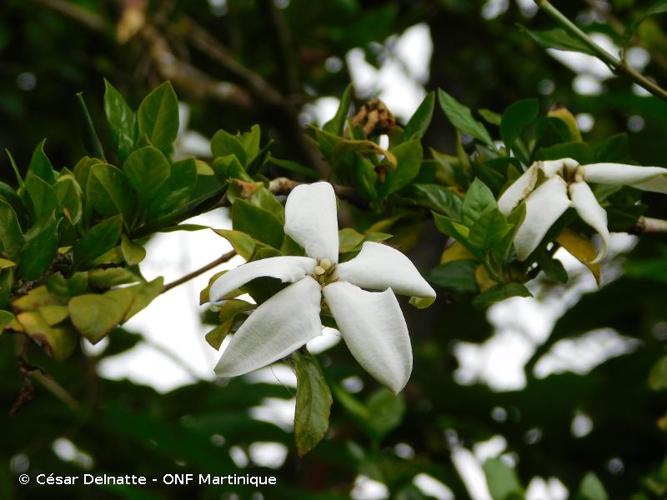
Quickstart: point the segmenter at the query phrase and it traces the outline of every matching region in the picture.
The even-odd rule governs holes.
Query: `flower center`
[[[326,258],[317,261],[317,264],[314,269],[312,275],[315,280],[323,286],[331,282],[336,281],[337,278],[333,275],[336,267],[334,263],[330,260]]]

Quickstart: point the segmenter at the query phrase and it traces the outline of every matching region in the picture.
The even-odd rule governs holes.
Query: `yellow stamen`
[[[319,265],[315,267],[314,272],[317,276],[321,276],[325,274],[326,270],[321,266]]]

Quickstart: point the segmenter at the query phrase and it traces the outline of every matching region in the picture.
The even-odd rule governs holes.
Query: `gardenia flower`
[[[602,246],[594,262],[598,262],[607,255],[609,232],[607,226],[607,213],[600,205],[588,183],[596,183],[614,185],[625,185],[647,191],[667,193],[667,168],[649,167],[612,163],[601,163],[581,165],[570,157],[558,160],[548,161],[537,161],[504,192],[498,201],[498,208],[506,216],[525,199],[526,215],[515,236],[514,243],[518,259],[525,260],[537,247],[549,229],[564,212],[570,207],[574,208],[583,221],[593,228],[601,236]]]
[[[285,233],[303,247],[307,256],[280,256],[249,262],[221,276],[210,286],[211,301],[221,301],[226,295],[254,279],[261,277],[272,277],[291,284],[257,307],[233,336],[215,369],[217,374],[224,377],[238,376],[265,366],[290,354],[321,333],[320,311],[322,298],[334,317],[343,338],[354,357],[373,377],[396,393],[405,386],[412,370],[412,351],[406,323],[394,293],[434,300],[435,292],[405,255],[389,246],[366,241],[357,256],[346,262],[338,263],[339,245],[336,200],[331,183],[320,182],[308,185],[299,185],[289,194],[285,208]]]

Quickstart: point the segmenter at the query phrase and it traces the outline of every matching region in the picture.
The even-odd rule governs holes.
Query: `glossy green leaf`
[[[239,137],[231,134],[223,130],[218,130],[211,139],[211,149],[213,158],[223,157],[225,156],[232,155],[237,158],[241,165],[246,165],[247,157],[245,149]]]
[[[218,314],[220,324],[213,330],[206,334],[205,339],[215,350],[219,350],[223,340],[231,331],[237,321],[238,316],[256,307],[255,305],[242,300],[231,299],[224,302],[220,307]]]
[[[18,220],[14,211],[10,205],[0,198],[0,247],[3,253],[11,259],[17,258],[24,242],[24,238]]]
[[[481,215],[489,210],[496,208],[497,204],[494,196],[490,189],[480,180],[476,178],[467,191],[463,201],[462,210],[462,215],[463,221],[466,225],[471,226],[479,219]]]
[[[450,289],[460,293],[475,293],[479,290],[475,277],[475,272],[478,265],[477,261],[465,260],[456,260],[437,266],[428,274],[428,281],[442,288]]]
[[[496,208],[492,208],[482,213],[470,229],[468,240],[471,245],[483,251],[489,250],[493,246],[502,240],[505,235],[511,230],[512,226],[508,223],[503,215]]]
[[[159,188],[155,193],[154,197],[148,208],[148,214],[149,218],[167,218],[180,210],[192,197],[197,184],[197,173],[196,164],[193,158],[172,163],[171,172],[169,177]]]
[[[28,169],[28,174],[32,174],[38,177],[48,184],[52,185],[56,179],[55,173],[52,165],[49,159],[44,152],[44,146],[47,139],[43,139],[34,150],[31,159]]]
[[[551,48],[560,50],[580,52],[591,55],[595,55],[591,48],[579,39],[575,38],[562,28],[557,28],[539,31],[535,30],[522,29],[543,48]]]
[[[121,251],[125,260],[128,265],[133,266],[138,264],[145,258],[146,254],[145,248],[141,245],[131,240],[124,233],[121,238]]]
[[[396,168],[387,170],[384,184],[386,187],[380,191],[389,194],[397,191],[408,185],[418,174],[422,159],[422,149],[420,140],[416,139],[408,142],[403,142],[390,151],[394,155],[396,162]]]
[[[439,102],[442,109],[449,120],[458,130],[479,140],[489,146],[494,147],[493,142],[488,132],[482,123],[478,121],[473,117],[470,109],[439,88],[438,93]]]
[[[35,175],[30,175],[26,178],[25,187],[25,191],[29,197],[33,222],[36,223],[53,216],[58,205],[56,195],[52,186],[41,178]]]
[[[63,214],[72,224],[78,224],[82,217],[83,212],[82,201],[83,191],[73,174],[61,174],[55,184],[54,188],[59,214]]]
[[[243,200],[237,200],[233,205],[231,211],[232,224],[234,230],[243,232],[249,235],[253,238],[275,248],[280,248],[284,236],[283,227],[279,220],[270,212],[261,208],[255,206]]]
[[[146,137],[152,145],[161,150],[168,158],[172,151],[172,146],[178,134],[179,120],[178,100],[171,83],[167,81],[156,88],[145,97],[140,104],[137,113],[137,121],[140,137]]]
[[[511,297],[531,297],[532,295],[530,291],[523,285],[519,283],[507,283],[497,285],[485,291],[477,296],[473,301],[474,305],[479,308],[484,308]]]
[[[121,215],[117,215],[104,220],[91,228],[78,240],[74,246],[74,260],[77,267],[81,269],[86,267],[98,257],[104,254],[116,245],[121,235],[123,220]]]
[[[537,120],[539,113],[539,103],[537,99],[524,99],[513,103],[503,112],[500,128],[501,137],[506,146],[511,149],[516,154],[519,159],[525,163],[529,162],[529,154],[521,144],[521,134],[533,123]]]
[[[162,183],[171,175],[171,168],[167,159],[161,151],[152,146],[146,146],[132,152],[127,158],[123,165],[123,169],[128,181],[135,191],[139,200],[146,206],[153,199],[158,192]]]
[[[58,241],[57,224],[55,218],[52,217],[33,227],[29,231],[25,233],[25,243],[20,253],[19,261],[20,261],[18,274],[24,279],[32,280],[40,277],[49,267],[56,256],[58,248]]]
[[[342,96],[336,113],[332,119],[323,125],[323,130],[335,135],[342,136],[349,112],[353,95],[353,87],[350,83],[346,88]]]
[[[400,425],[405,411],[405,403],[402,394],[395,395],[385,388],[381,388],[372,394],[367,402],[368,418],[368,425],[372,433],[376,439],[380,439]]]
[[[445,215],[455,220],[460,220],[463,202],[462,197],[453,191],[437,184],[414,184],[411,189],[416,194],[411,198],[418,204]]]
[[[122,215],[125,221],[131,221],[134,217],[135,198],[132,190],[123,172],[110,164],[98,163],[90,167],[90,171],[87,182],[86,195],[88,201],[101,216],[106,217],[110,217],[118,214]]]
[[[297,380],[296,407],[294,421],[294,431],[297,448],[299,455],[303,456],[319,443],[325,436],[329,427],[330,409],[333,401],[330,389],[315,358],[311,355],[295,352],[292,357],[294,361]]]
[[[134,148],[135,139],[136,117],[134,112],[127,103],[122,95],[105,79],[104,108],[111,132],[112,139],[119,161],[123,162]]]
[[[414,139],[421,139],[427,130],[431,122],[435,106],[435,92],[429,92],[410,119],[406,125],[401,135],[400,142],[405,142]]]

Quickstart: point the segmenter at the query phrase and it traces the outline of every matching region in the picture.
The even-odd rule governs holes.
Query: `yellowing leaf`
[[[442,264],[458,260],[474,260],[475,258],[473,254],[464,246],[460,242],[456,241],[454,243],[446,248],[441,255],[440,262]]]
[[[61,305],[61,302],[54,296],[49,293],[46,286],[39,286],[19,298],[13,302],[14,309],[20,312],[37,310],[39,307],[49,305]]]
[[[481,292],[483,292],[497,285],[497,282],[490,277],[486,268],[485,264],[480,264],[475,271],[475,280]]]
[[[64,326],[60,327],[54,327],[50,326],[41,314],[35,311],[20,313],[16,318],[26,333],[30,337],[45,350],[48,355],[59,361],[63,360],[69,356],[73,351],[76,345],[77,338],[70,328]]]
[[[122,322],[134,297],[133,292],[126,288],[109,291],[103,294],[86,294],[72,298],[68,303],[68,307],[71,320],[78,331],[92,342],[96,343],[103,338],[115,327]]]
[[[38,311],[47,323],[48,325],[52,326],[57,324],[61,322],[67,318],[69,314],[67,306],[61,305],[47,305],[38,308]]]
[[[597,251],[591,242],[587,239],[571,230],[566,228],[559,235],[556,240],[560,245],[581,262],[591,271],[599,286],[601,269],[600,264],[592,262],[597,255]]]

